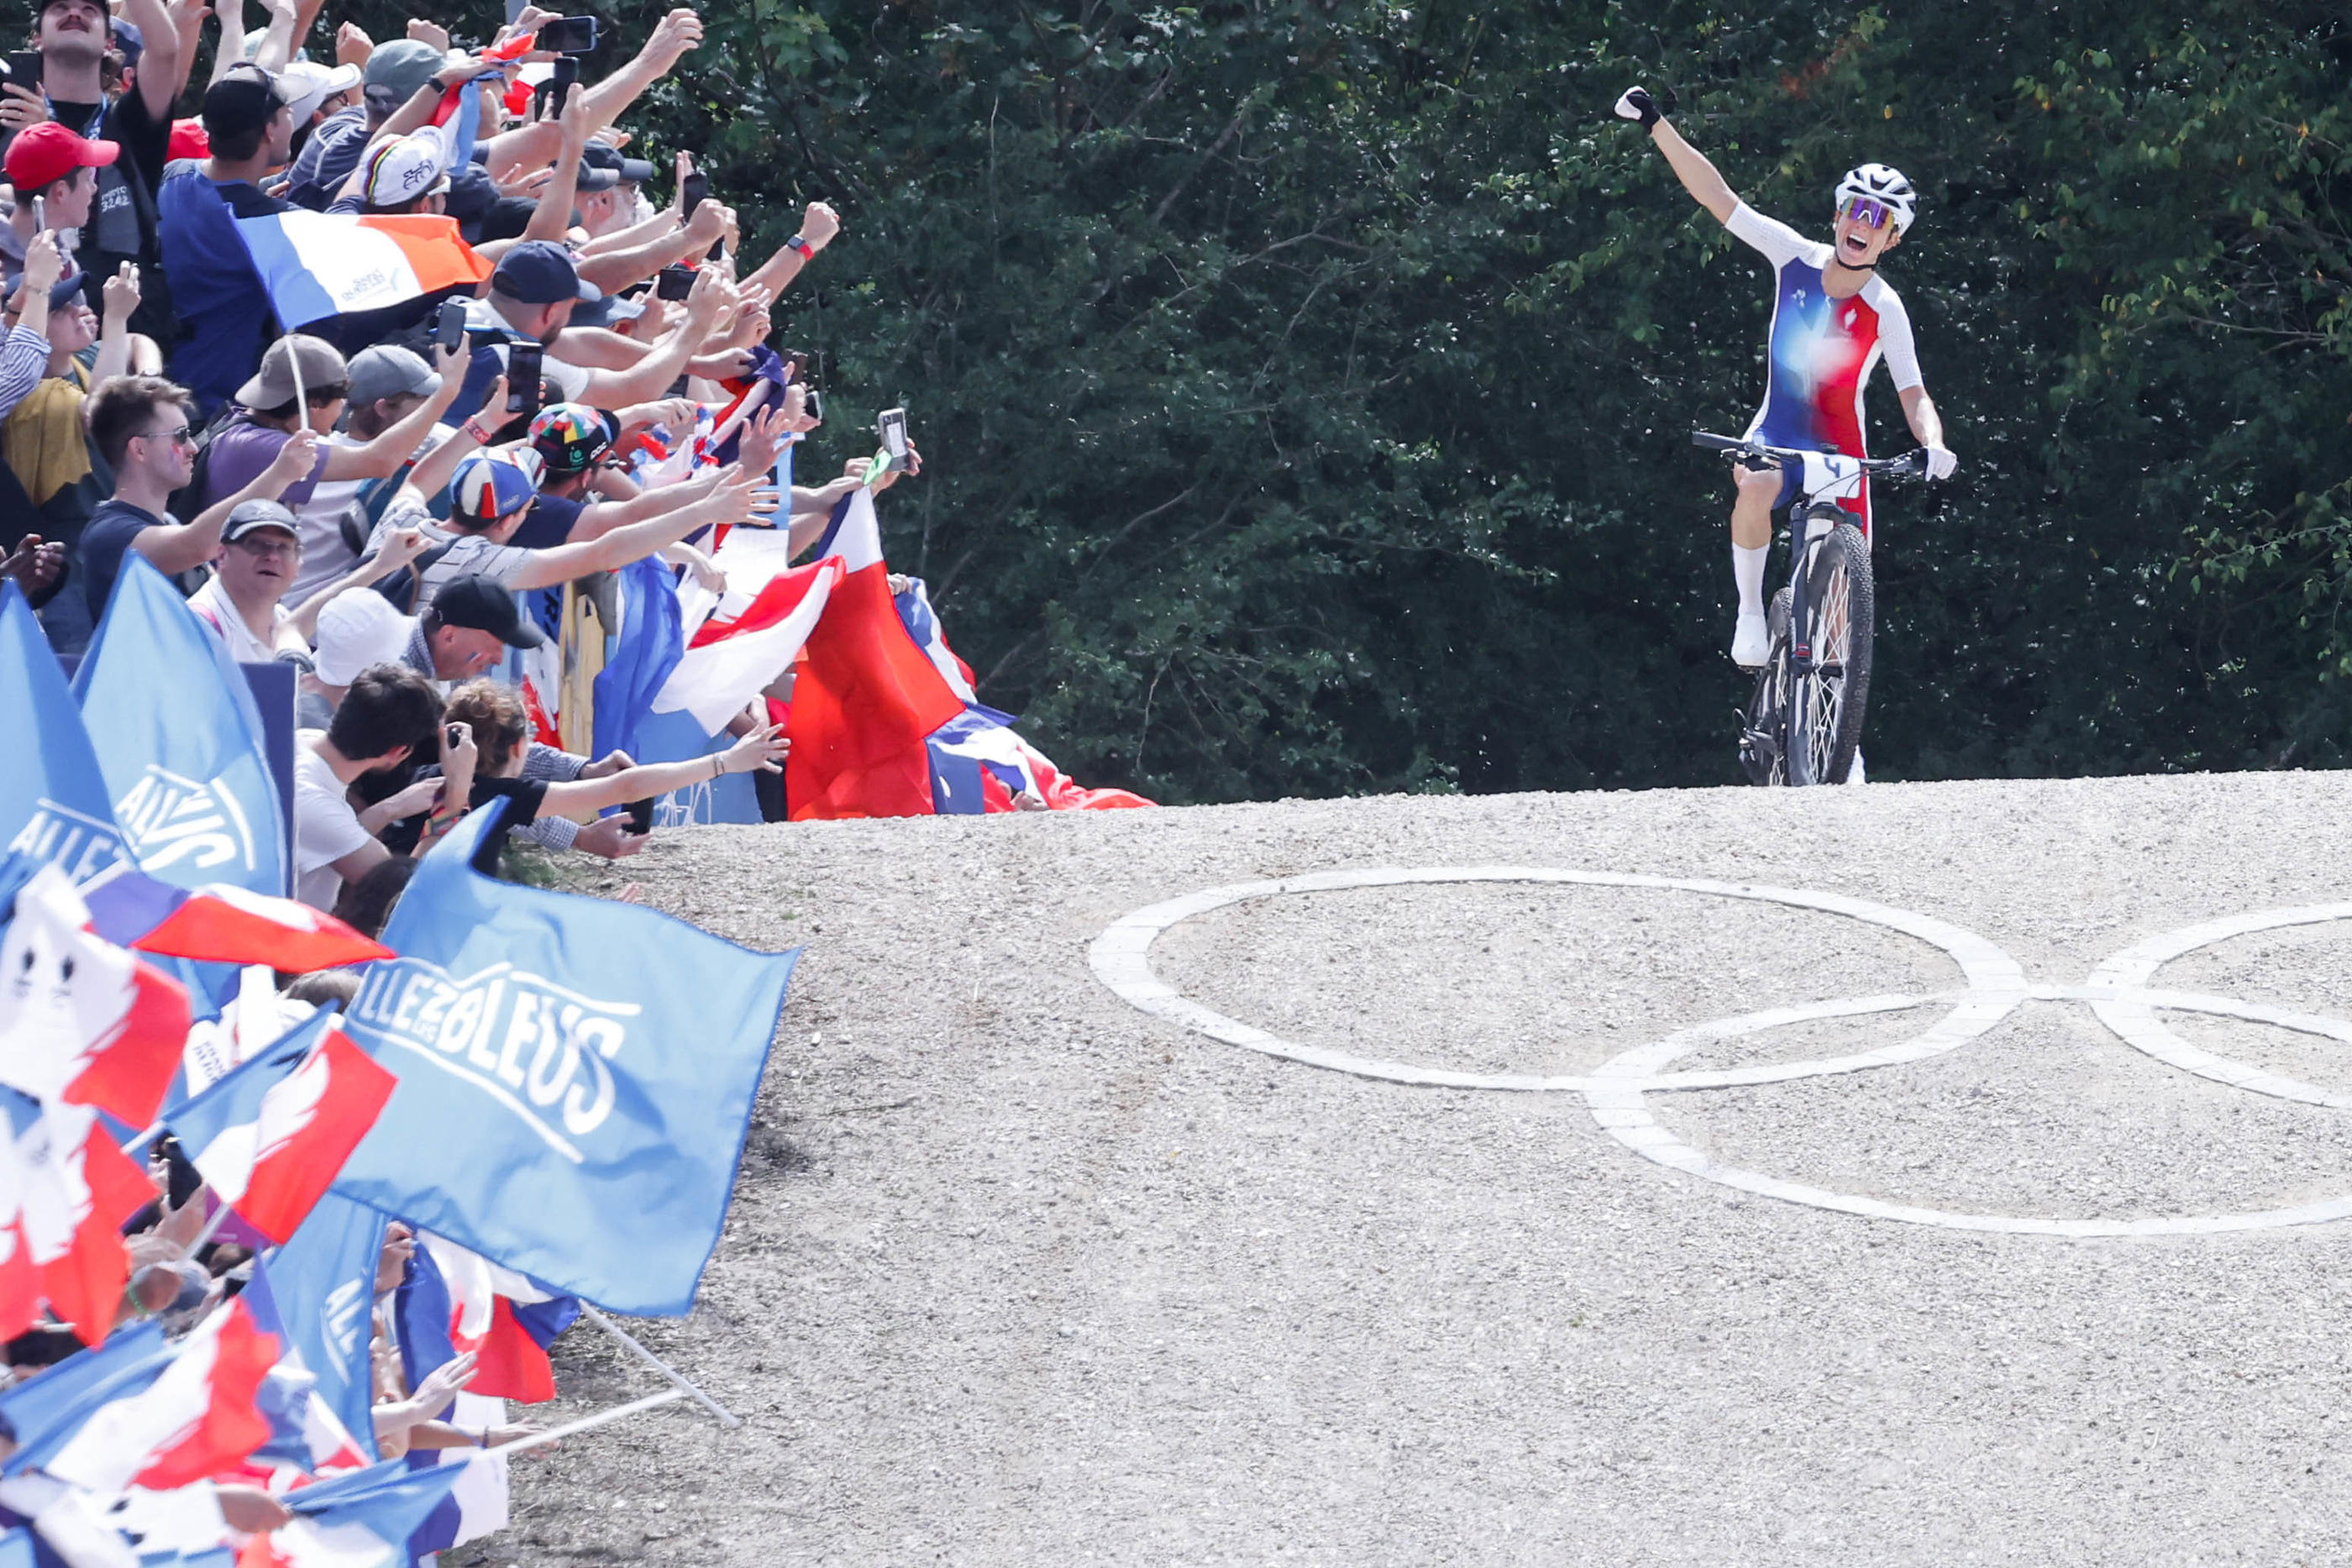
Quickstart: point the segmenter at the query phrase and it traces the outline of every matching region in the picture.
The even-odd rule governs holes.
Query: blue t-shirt
[[[200,162],[184,161],[171,164],[158,199],[163,261],[184,336],[172,352],[168,369],[172,378],[194,392],[207,415],[229,400],[257,367],[265,347],[278,330],[270,299],[234,221],[290,209],[246,182],[216,182],[205,176]]]
[[[542,494],[509,539],[509,543],[524,549],[545,549],[557,547],[568,542],[572,528],[586,505],[581,501]]]
[[[76,568],[93,620],[102,615],[125,555],[140,533],[150,528],[170,526],[174,520],[167,515],[160,517],[120,499],[108,499],[95,509],[75,546]]]

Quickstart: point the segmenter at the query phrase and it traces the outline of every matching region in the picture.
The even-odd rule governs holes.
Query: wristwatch
[[[800,254],[804,261],[813,260],[817,251],[803,234],[795,234],[785,242],[788,247]]]

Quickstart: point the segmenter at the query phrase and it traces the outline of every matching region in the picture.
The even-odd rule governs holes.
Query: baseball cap
[[[441,588],[431,601],[431,608],[443,624],[488,632],[510,647],[528,649],[542,646],[546,638],[538,626],[521,617],[512,593],[487,576],[476,575],[457,578]]]
[[[70,175],[77,168],[114,164],[121,150],[115,142],[88,140],[62,123],[51,120],[36,123],[19,131],[7,148],[4,168],[10,184],[20,193],[33,192]]]
[[[599,169],[612,172],[621,183],[642,183],[651,178],[655,172],[655,165],[646,160],[627,158],[619,149],[602,142],[591,142],[583,149],[583,157],[584,162]]]
[[[231,542],[266,528],[278,528],[299,539],[296,516],[279,501],[257,497],[241,502],[233,508],[222,528],[221,538],[224,542]]]
[[[575,193],[585,194],[613,190],[620,183],[621,176],[616,171],[599,166],[583,155],[579,163],[575,184]]]
[[[205,160],[210,154],[210,139],[200,120],[188,117],[172,121],[167,146],[167,161]]]
[[[296,396],[295,371],[299,362],[300,383],[305,392],[346,385],[349,370],[341,354],[323,340],[303,333],[290,333],[274,340],[265,351],[257,371],[238,389],[234,401],[249,409],[279,408],[293,402]]]
[[[443,68],[443,52],[419,40],[401,39],[379,45],[371,52],[362,73],[366,97],[372,107],[379,106],[387,113],[402,105],[429,81]]]
[[[499,259],[492,277],[493,290],[527,304],[547,305],[568,299],[593,301],[602,297],[597,287],[580,279],[571,255],[552,241],[534,240],[515,245]]]
[[[450,482],[453,509],[469,519],[483,521],[506,517],[530,505],[537,494],[545,464],[539,454],[527,446],[509,451],[478,452],[460,461]]]
[[[442,147],[437,139],[428,135],[414,135],[378,142],[366,153],[362,183],[363,199],[372,208],[395,207],[426,195],[446,191],[450,183],[441,169]]]
[[[362,83],[363,73],[359,65],[344,64],[330,67],[305,59],[289,63],[279,76],[279,87],[288,98],[297,125],[307,122],[328,97],[349,90]]]
[[[533,449],[542,457],[549,471],[566,476],[586,471],[612,446],[617,432],[616,423],[604,412],[582,403],[559,402],[541,409],[530,422],[527,432]]]
[[[414,617],[403,615],[382,593],[369,590],[340,593],[320,611],[317,621],[315,673],[320,681],[333,686],[350,686],[362,670],[378,664],[400,663],[418,623]]]
[[[289,101],[275,78],[257,66],[242,63],[230,66],[207,89],[203,99],[202,120],[208,134],[213,138],[232,137],[263,129],[276,110]]]
[[[349,361],[346,377],[349,399],[353,406],[364,406],[386,398],[403,395],[428,396],[440,389],[442,379],[418,353],[399,345],[379,344],[362,350]]]
[[[610,294],[594,302],[584,303],[578,307],[570,319],[570,325],[576,327],[611,328],[620,321],[632,320],[643,315],[646,306],[643,299]]]
[[[51,287],[49,294],[51,310],[58,309],[82,294],[86,285],[86,275],[80,269],[59,278]]]

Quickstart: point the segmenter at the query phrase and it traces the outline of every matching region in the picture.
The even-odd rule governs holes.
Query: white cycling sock
[[[1739,614],[1763,614],[1762,590],[1769,547],[1747,548],[1734,544],[1732,548],[1733,565],[1739,600]]]

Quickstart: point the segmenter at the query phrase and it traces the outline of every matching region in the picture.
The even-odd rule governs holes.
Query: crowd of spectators
[[[838,235],[838,218],[820,202],[774,255],[745,257],[737,213],[707,194],[688,154],[656,166],[624,125],[631,106],[698,47],[701,21],[679,8],[609,72],[538,47],[550,15],[529,7],[496,37],[466,47],[428,20],[382,44],[307,0],[277,0],[265,26],[247,31],[240,0],[37,0],[32,37],[0,88],[6,201],[0,224],[0,573],[24,591],[61,659],[83,655],[133,554],[170,578],[238,663],[296,666],[293,894],[374,936],[423,852],[471,808],[506,800],[508,832],[553,852],[625,858],[646,841],[644,819],[606,812],[728,773],[776,774],[788,746],[765,701],[749,707],[710,754],[668,764],[562,749],[510,674],[557,632],[550,590],[592,595],[598,577],[656,557],[704,589],[724,589],[710,541],[727,527],[785,528],[804,549],[833,507],[868,478],[862,459],[815,488],[779,483],[791,445],[819,425],[798,355],[771,350],[771,304]],[[488,279],[325,318],[286,323],[239,224],[291,213],[446,217]],[[154,1159],[158,1200],[126,1233],[133,1274],[120,1312],[184,1331],[237,1291],[253,1239],[205,1228],[213,1205],[167,1139]],[[408,1388],[380,1310],[375,1438],[383,1450],[496,1444],[527,1429],[463,1429],[446,1417],[473,1364],[464,1356]],[[710,441],[712,416],[763,374],[774,393],[728,433],[726,460],[652,472],[683,444]],[[350,1000],[352,975],[332,971],[294,978],[278,1002],[289,1019],[310,1004]],[[5,1377],[27,1375],[76,1346],[60,1328],[12,1342]],[[260,1490],[222,1487],[230,1524],[252,1531],[284,1523],[284,1509]],[[385,1247],[380,1293],[401,1280],[413,1240],[397,1226]]]
[[[481,676],[510,674],[558,629],[557,593],[653,556],[707,589],[725,587],[709,545],[727,527],[789,525],[803,547],[866,472],[861,459],[824,487],[779,486],[791,445],[819,424],[799,355],[771,350],[771,303],[838,234],[838,217],[819,202],[773,256],[742,256],[739,220],[680,152],[666,168],[636,154],[626,111],[699,45],[701,20],[688,8],[667,13],[628,60],[591,81],[594,57],[541,47],[551,14],[529,7],[495,37],[466,48],[429,20],[383,44],[319,11],[323,0],[278,0],[266,26],[247,31],[238,0],[38,0],[32,43],[0,91],[8,199],[0,241],[9,325],[0,356],[0,573],[18,580],[61,657],[83,653],[131,552],[171,577],[238,662],[297,666],[296,894],[325,909],[381,906],[384,863],[417,854],[473,805],[506,796],[512,834],[551,850],[623,858],[644,844],[643,821],[598,813],[676,785],[625,753],[564,751],[545,718]],[[445,217],[488,277],[364,309],[286,324],[240,223],[294,212]],[[647,483],[649,471],[763,374],[773,392],[726,434],[726,459]],[[696,761],[699,772],[776,772],[787,743],[758,703],[734,727],[742,743]]]

